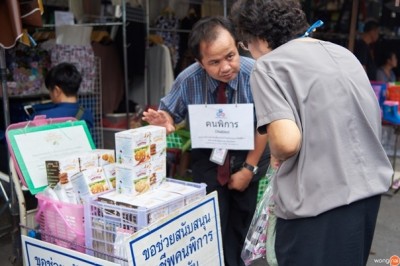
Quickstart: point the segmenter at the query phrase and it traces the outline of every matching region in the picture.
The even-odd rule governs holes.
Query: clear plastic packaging
[[[252,264],[256,260],[260,258],[265,258],[267,254],[267,230],[269,217],[270,213],[270,209],[273,205],[272,180],[274,175],[277,170],[270,166],[269,167],[266,174],[267,181],[267,185],[262,197],[258,203],[251,223],[247,234],[243,248],[241,253],[241,257],[244,262],[246,266]]]
[[[126,241],[127,243],[129,237],[133,234],[133,231],[131,230],[120,228],[116,228],[116,235],[114,245],[114,255],[117,257],[114,262],[116,263],[120,263],[120,259],[117,258],[127,258],[129,254],[128,255],[128,251],[126,247]]]

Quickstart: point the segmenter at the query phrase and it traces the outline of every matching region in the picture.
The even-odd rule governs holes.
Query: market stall
[[[223,256],[220,232],[218,202],[215,193],[205,197],[205,185],[167,178],[166,173],[166,137],[165,128],[150,126],[120,132],[116,137],[117,154],[112,150],[96,149],[85,123],[71,118],[64,118],[55,120],[38,117],[34,120],[10,125],[7,130],[7,136],[11,157],[13,177],[16,182],[26,185],[39,201],[38,208],[30,213],[23,213],[20,208],[23,255],[26,265],[36,265],[36,260],[65,264],[71,262],[81,265],[96,263],[103,265],[144,265],[141,263],[151,261],[158,264],[173,261],[187,265],[223,265]],[[203,256],[215,250],[219,250],[212,256]],[[31,147],[40,145],[40,150]],[[160,235],[166,236],[160,240]]]

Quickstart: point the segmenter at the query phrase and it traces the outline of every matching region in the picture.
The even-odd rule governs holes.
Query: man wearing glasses
[[[250,74],[254,63],[253,59],[240,56],[230,21],[222,17],[204,17],[194,25],[189,40],[189,47],[197,61],[182,72],[177,77],[168,95],[161,99],[158,111],[149,109],[144,115],[144,120],[154,125],[164,126],[169,133],[175,131],[175,125],[187,118],[189,105],[219,104],[252,104],[253,100],[249,83]],[[217,191],[219,204],[225,263],[227,266],[244,265],[240,257],[242,246],[254,213],[257,202],[258,184],[261,177],[265,175],[269,160],[269,150],[265,149],[266,145],[266,136],[260,135],[254,131],[254,150],[229,150],[222,164],[214,163],[212,149],[192,149],[191,154],[193,177],[194,182],[202,182],[207,184],[207,192]],[[227,180],[221,180],[226,172],[222,169],[229,163],[229,171]],[[254,129],[256,121],[254,117],[250,117],[254,123]],[[237,114],[238,116],[247,114]]]

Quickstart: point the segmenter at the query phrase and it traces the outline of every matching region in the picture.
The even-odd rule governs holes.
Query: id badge
[[[227,149],[226,149],[217,148],[213,149],[210,157],[210,161],[211,161],[217,164],[222,165],[224,164],[228,151]]]

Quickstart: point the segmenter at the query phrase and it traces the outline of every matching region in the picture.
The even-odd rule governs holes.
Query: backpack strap
[[[81,119],[83,116],[85,110],[83,106],[81,105],[80,105],[78,110],[75,116],[75,117],[77,120],[81,120]]]

